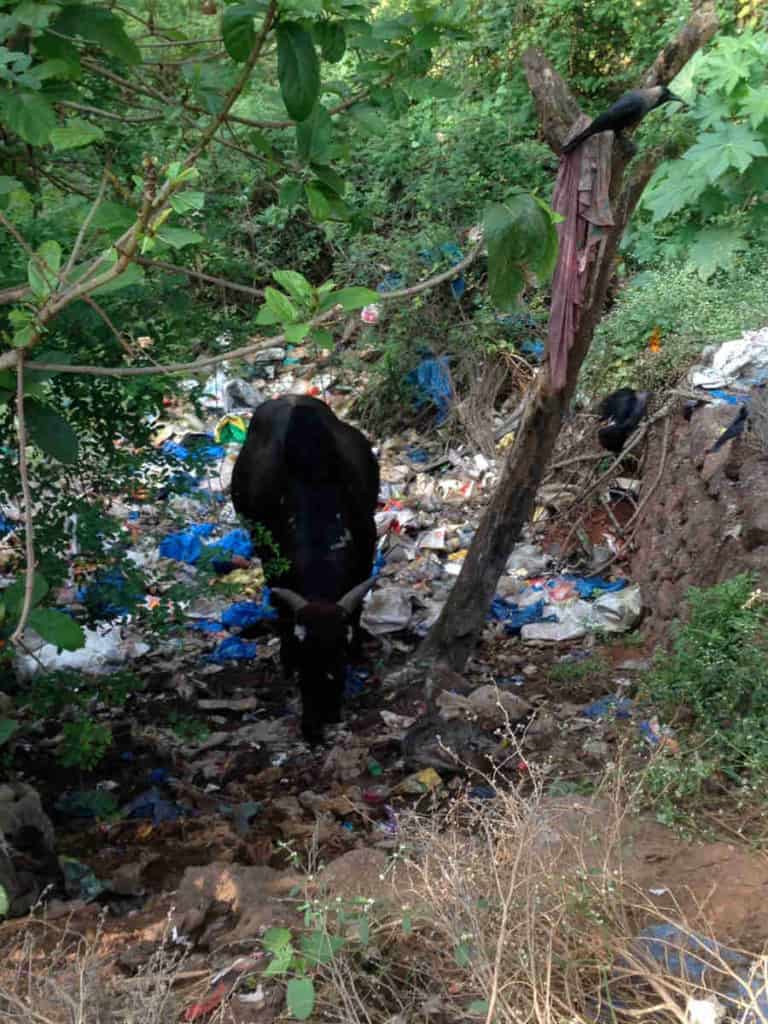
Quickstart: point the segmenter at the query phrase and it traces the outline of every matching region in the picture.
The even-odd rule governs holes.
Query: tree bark
[[[455,584],[441,614],[419,650],[419,659],[446,663],[461,672],[481,632],[491,602],[510,553],[530,515],[538,489],[554,449],[568,404],[575,390],[578,376],[603,310],[618,245],[632,213],[664,152],[652,149],[640,157],[625,182],[626,158],[621,146],[613,146],[610,199],[615,224],[606,229],[600,249],[589,270],[583,302],[573,344],[568,357],[566,383],[561,391],[552,390],[546,362],[526,401],[526,408],[515,439],[503,466],[501,478],[487,508]],[[524,54],[523,61],[528,82],[533,94],[544,138],[557,153],[573,124],[582,113],[567,85],[544,55],[532,49]],[[668,83],[717,30],[718,20],[713,0],[696,3],[690,19],[674,39],[664,47],[642,79],[643,86]]]

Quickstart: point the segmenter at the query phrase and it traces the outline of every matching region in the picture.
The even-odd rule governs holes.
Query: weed
[[[698,798],[705,780],[717,772],[738,785],[752,784],[768,776],[768,669],[765,656],[766,604],[753,598],[753,580],[747,575],[740,575],[710,588],[692,588],[688,593],[689,620],[677,626],[671,653],[659,655],[643,686],[644,695],[670,720],[684,707],[691,722],[680,736],[684,752],[677,758],[657,758],[648,769],[644,789],[662,815],[678,816],[681,806]]]
[[[210,734],[209,728],[203,720],[195,718],[191,716],[182,716],[175,712],[168,716],[167,723],[170,729],[182,740],[186,742],[195,743],[204,741]]]
[[[552,681],[561,683],[572,682],[582,682],[597,676],[604,675],[608,670],[608,663],[599,655],[594,655],[584,659],[555,662],[549,667],[549,676]]]
[[[112,741],[111,729],[107,726],[93,722],[89,719],[83,718],[63,725],[63,739],[57,751],[57,759],[63,767],[76,767],[86,771],[92,770],[102,760]]]

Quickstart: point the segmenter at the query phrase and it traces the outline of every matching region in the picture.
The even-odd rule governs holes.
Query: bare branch
[[[694,0],[690,17],[680,30],[677,36],[664,46],[642,79],[643,88],[661,84],[668,84],[688,62],[695,52],[702,48],[714,35],[718,27],[718,18],[715,0]]]
[[[87,231],[102,201],[110,173],[110,168],[108,164],[104,170],[101,183],[96,197],[80,228],[70,255],[63,272],[65,278],[69,275],[80,252]]]
[[[21,613],[18,622],[10,639],[11,644],[16,643],[23,634],[31,610],[34,586],[35,560],[33,511],[26,453],[27,440],[24,403],[24,352],[20,350],[15,352],[17,372],[17,391],[16,404],[19,459],[19,472],[24,505],[25,548],[26,570],[24,597]]]
[[[58,100],[55,105],[81,112],[108,119],[131,124],[143,124],[155,122],[161,120],[163,115],[160,113],[147,116],[133,116],[125,114],[117,114],[90,106],[77,103],[72,101]]]
[[[264,293],[262,289],[251,287],[220,277],[197,271],[187,267],[177,265],[160,260],[154,260],[144,257],[136,257],[135,262],[150,269],[154,268],[185,275],[191,278],[222,287],[228,290],[237,291],[255,298],[262,298]]]
[[[473,263],[481,253],[483,246],[482,241],[462,260],[447,270],[407,288],[381,294],[379,301],[386,302],[398,299],[408,298],[430,289],[444,282],[452,279]]]
[[[56,364],[44,362],[32,362],[27,365],[29,369],[57,372],[120,378],[163,374],[190,373],[234,359],[244,358],[262,349],[281,345],[286,341],[284,333],[272,337],[252,342],[237,349],[211,356],[202,357],[192,362],[172,364],[153,367],[108,367],[81,365]],[[333,308],[314,318],[309,324],[314,327],[329,321],[337,315],[337,309]],[[0,359],[0,369],[3,369],[3,359],[6,354],[1,354]],[[9,354],[16,356],[15,352]]]

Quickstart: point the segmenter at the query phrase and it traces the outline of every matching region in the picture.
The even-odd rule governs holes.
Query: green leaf
[[[270,326],[281,323],[281,319],[265,305],[258,310],[255,320],[256,324],[262,326]]]
[[[7,743],[12,736],[17,732],[19,725],[17,721],[10,719],[0,719],[0,747]],[[7,906],[3,910],[2,897],[4,890],[0,894],[0,917],[7,912]]]
[[[22,184],[17,178],[4,175],[0,175],[0,195],[9,194],[24,188]]]
[[[294,1019],[305,1020],[309,1018],[313,1011],[315,1002],[315,992],[313,982],[309,977],[290,979],[287,986],[286,1001],[289,1012]]]
[[[704,175],[709,182],[715,182],[732,167],[743,174],[754,158],[768,155],[768,150],[758,135],[744,124],[730,123],[724,124],[719,130],[703,134],[695,145],[685,153],[683,160],[693,166],[694,171]]]
[[[10,93],[4,97],[4,119],[7,127],[25,141],[34,146],[42,146],[47,143],[53,130],[56,126],[56,118],[53,109],[44,97],[34,92],[19,90]]]
[[[642,199],[642,206],[651,211],[654,222],[660,221],[684,208],[698,199],[707,187],[707,180],[703,173],[695,173],[686,161],[681,160],[670,163],[666,162],[659,166],[644,193]]]
[[[117,231],[121,233],[131,226],[136,219],[136,213],[132,208],[113,201],[106,201],[101,204],[96,211],[91,221],[92,227],[102,229]]]
[[[79,447],[77,438],[69,423],[54,410],[33,400],[27,400],[24,404],[28,431],[31,441],[47,454],[68,465],[74,464],[77,460]]]
[[[487,1014],[489,1008],[489,1004],[487,1000],[475,1000],[466,1007],[466,1012],[474,1014]]]
[[[298,302],[307,302],[311,300],[314,290],[309,281],[300,273],[290,270],[276,270],[272,272],[272,276],[277,283],[294,299]]]
[[[752,128],[758,128],[768,117],[768,85],[763,85],[759,88],[749,88],[747,95],[741,102],[740,111],[741,115],[747,117]]]
[[[366,134],[373,135],[384,135],[387,130],[387,126],[385,122],[373,106],[363,103],[352,106],[349,112],[356,125],[362,129]]]
[[[50,140],[56,152],[87,146],[94,142],[103,140],[104,134],[102,129],[82,119],[75,118],[67,121],[65,125],[54,128],[50,135]]]
[[[0,917],[5,917],[8,913],[10,905],[8,895],[4,886],[0,885]]]
[[[278,203],[281,208],[290,209],[298,202],[303,190],[303,184],[299,179],[288,177],[282,180],[280,187]]]
[[[179,214],[185,214],[191,211],[200,210],[203,208],[205,201],[205,194],[201,192],[185,192],[172,195],[170,199],[170,204],[173,210]]]
[[[420,30],[414,37],[412,45],[417,49],[430,49],[438,44],[441,38],[439,32],[434,26],[428,25]]]
[[[58,242],[50,240],[41,245],[37,253],[38,259],[29,259],[27,267],[28,282],[33,292],[38,299],[45,299],[57,285],[57,274],[61,265],[61,248]]]
[[[298,315],[298,311],[289,298],[278,290],[268,286],[264,291],[266,305],[269,309],[280,321],[285,323],[290,322],[296,319]]]
[[[306,162],[315,161],[322,164],[329,158],[332,133],[332,121],[326,109],[318,102],[308,118],[296,126],[297,147],[300,158]]]
[[[273,953],[291,944],[292,934],[288,928],[270,927],[265,933],[261,941],[264,948]]]
[[[354,311],[372,303],[380,301],[381,296],[373,290],[363,287],[350,287],[331,294],[323,302],[320,309],[329,308],[340,303],[345,311]]]
[[[320,91],[320,69],[317,54],[310,34],[297,23],[288,21],[278,25],[277,32],[278,58],[278,77],[284,104],[290,116],[298,122],[306,120],[310,115],[318,99]]]
[[[491,204],[484,213],[484,235],[488,252],[488,285],[492,301],[502,312],[515,309],[524,285],[524,268],[528,267],[543,276],[549,272],[554,264],[552,222],[544,206],[528,193],[520,193],[510,197],[506,203]]]
[[[305,185],[305,191],[309,202],[310,212],[315,220],[319,222],[331,219],[345,221],[350,219],[350,212],[345,202],[338,196],[337,192],[322,181],[317,180]]]
[[[274,951],[273,957],[263,972],[267,976],[274,976],[283,974],[290,969],[294,954],[294,950],[290,944],[279,948]]]
[[[284,334],[285,334],[286,341],[292,344],[299,344],[306,336],[310,328],[309,324],[305,323],[286,326]]]
[[[59,16],[51,26],[52,30],[65,36],[76,37],[98,44],[101,48],[110,53],[126,64],[141,64],[141,54],[139,48],[128,36],[120,18],[105,8],[86,4],[67,4],[62,10]]]
[[[334,347],[334,339],[332,334],[328,330],[317,328],[313,328],[309,334],[309,340],[314,344],[323,349],[329,350]]]
[[[237,62],[245,62],[255,46],[256,34],[254,24],[254,14],[247,6],[240,4],[224,7],[221,19],[221,30],[225,48],[232,59]]]
[[[85,635],[81,626],[67,614],[51,609],[34,609],[29,615],[29,625],[46,641],[64,650],[72,651],[80,649],[85,643]]]
[[[466,942],[462,942],[455,947],[454,954],[455,960],[459,967],[468,967],[471,961],[471,948]]]
[[[16,621],[20,617],[23,605],[26,582],[26,578],[23,574],[13,582],[10,586],[0,593],[9,619]],[[38,605],[49,591],[49,585],[46,579],[36,571],[33,579],[32,607]]]
[[[346,189],[346,182],[339,174],[330,167],[313,163],[310,168],[320,180],[338,195],[342,196]]]
[[[696,268],[699,276],[703,280],[708,280],[719,268],[727,268],[733,264],[736,254],[746,249],[748,245],[737,227],[705,227],[698,233],[694,242],[688,249],[688,257]]]
[[[317,222],[321,222],[330,218],[331,214],[331,207],[329,202],[324,193],[318,185],[307,183],[305,189],[311,215]]]
[[[57,59],[65,61],[70,68],[69,78],[78,78],[81,72],[79,52],[76,46],[68,40],[45,31],[35,39],[35,47],[38,55],[48,59]]]
[[[101,296],[113,293],[133,285],[142,283],[144,279],[144,272],[142,268],[134,263],[130,263],[120,275],[111,281],[100,286],[91,293],[92,296]]]
[[[326,21],[313,25],[315,36],[321,48],[322,59],[330,63],[338,63],[343,57],[346,51],[346,31],[343,23],[339,21]]]
[[[323,931],[316,930],[307,934],[302,935],[300,942],[301,948],[308,961],[310,967],[331,962],[336,954],[345,944],[345,940],[342,936],[331,935]]]
[[[185,228],[173,227],[164,224],[156,233],[156,237],[161,241],[175,249],[179,250],[189,245],[196,245],[205,241],[204,236],[195,230]]]
[[[46,27],[51,17],[58,12],[59,8],[54,5],[36,2],[36,0],[25,0],[15,8],[13,13],[20,23],[30,27],[39,29]]]

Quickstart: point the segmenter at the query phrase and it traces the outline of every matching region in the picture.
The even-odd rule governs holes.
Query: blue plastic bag
[[[453,392],[447,357],[441,356],[424,359],[417,368],[409,373],[407,379],[416,389],[419,395],[416,404],[417,409],[430,401],[437,408],[436,424],[440,425],[447,418],[450,408]]]
[[[515,603],[509,603],[502,598],[497,597],[492,601],[489,618],[505,622],[505,631],[510,634],[517,634],[524,625],[535,622],[552,622],[557,621],[557,616],[552,614],[544,616],[545,600],[541,600],[521,608]]]
[[[258,603],[253,601],[242,601],[234,603],[222,614],[222,624],[226,629],[238,628],[242,629],[266,619],[270,620],[277,618],[277,613],[262,596],[262,601]]]
[[[229,637],[219,643],[213,652],[206,656],[205,660],[215,663],[224,663],[231,660],[247,660],[256,656],[258,647],[257,643],[244,641],[239,637]]]
[[[215,541],[211,546],[246,558],[250,558],[253,551],[253,547],[250,535],[245,529],[239,528],[232,531],[219,540]]]
[[[202,552],[202,543],[199,536],[191,531],[181,533],[169,534],[160,542],[159,549],[160,556],[189,564],[193,564],[198,561]]]

